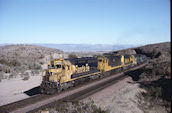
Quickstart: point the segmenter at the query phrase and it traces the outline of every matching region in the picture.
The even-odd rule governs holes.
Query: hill
[[[166,110],[168,112],[167,113],[171,111],[171,99],[172,101],[171,94],[171,45],[170,47],[171,43],[169,42],[165,42],[163,43],[152,44],[146,45],[141,47],[133,48],[137,54],[144,54],[149,58],[148,63],[148,65],[142,70],[140,70],[140,73],[138,73],[133,76],[133,80],[138,81],[136,82],[140,83],[140,87],[145,89],[147,91],[143,93],[138,97],[140,97],[140,105],[139,105],[144,111],[145,112],[151,113],[154,112],[160,112],[155,110],[157,110],[161,108]]]
[[[33,73],[37,71],[39,71],[43,68],[41,66],[47,63],[50,59],[51,58],[65,57],[65,54],[61,51],[57,49],[55,49],[32,45],[8,45],[4,46],[0,46],[0,77],[3,78],[15,77],[16,76],[20,73],[20,74],[24,74],[27,70]]]
[[[109,51],[120,50],[133,47],[138,47],[138,45],[122,45],[116,44],[118,45],[103,44],[35,44],[38,45],[46,47],[59,49],[64,51],[65,52],[94,52],[107,51],[105,52]]]

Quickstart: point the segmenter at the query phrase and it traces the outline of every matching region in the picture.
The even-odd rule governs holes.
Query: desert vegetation
[[[68,58],[76,58],[78,57],[74,54],[70,54],[69,53]]]
[[[140,87],[145,89],[146,92],[143,92],[141,95],[145,98],[140,98],[142,102],[140,102],[141,104],[141,108],[146,112],[150,112],[162,107],[163,109],[164,107],[167,113],[171,111],[171,107],[170,109],[171,103],[171,60],[171,56],[170,43],[168,42],[166,43],[154,44],[141,47],[137,48],[135,48],[135,50],[137,53],[144,54],[149,58],[148,63],[148,65],[143,69],[141,74],[139,76],[138,82],[140,83]]]
[[[107,113],[110,111],[102,109],[94,104],[94,101],[90,100],[90,101],[84,103],[82,102],[77,101],[71,102],[63,102],[59,104],[55,104],[51,105],[44,109],[38,111],[35,113],[45,113],[43,112],[52,113]]]
[[[47,64],[47,62],[52,58],[64,57],[64,53],[61,51],[57,49],[53,49],[39,46],[27,45],[7,45],[5,46],[0,46],[0,79],[8,78],[12,78],[18,76],[18,75],[25,76],[29,74],[34,75],[38,74],[42,68],[44,68],[43,66]]]

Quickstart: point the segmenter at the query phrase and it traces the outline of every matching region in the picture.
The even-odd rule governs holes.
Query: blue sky
[[[81,43],[96,44],[134,44],[132,45],[156,43],[170,41],[170,0],[0,0],[0,44],[7,43],[52,43],[61,44],[66,43],[77,44]]]

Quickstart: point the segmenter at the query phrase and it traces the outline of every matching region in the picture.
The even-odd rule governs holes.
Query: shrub
[[[43,68],[41,66],[36,64],[35,67],[36,70],[39,70]]]
[[[4,59],[0,59],[0,63],[3,64],[7,65],[9,63]]]
[[[9,64],[9,66],[20,66],[21,65],[20,62],[19,62],[16,60],[12,60]]]
[[[9,75],[9,79],[14,78],[14,76],[15,75],[11,74]]]
[[[25,77],[21,80],[29,80],[30,77],[28,76],[23,76]]]
[[[148,93],[143,93],[143,96],[145,97],[149,96],[148,97],[152,96],[150,97],[154,98],[160,98],[162,95],[161,87],[157,87],[151,86],[152,87],[147,87],[145,88],[147,92]]]
[[[79,58],[74,54],[69,54],[68,57],[71,58]]]
[[[0,82],[1,82],[3,78],[3,74],[1,72],[0,74]]]

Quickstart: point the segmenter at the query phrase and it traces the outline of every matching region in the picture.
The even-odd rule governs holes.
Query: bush
[[[3,78],[3,74],[1,72],[0,74],[0,82],[1,82]]]
[[[23,76],[25,77],[21,80],[29,80],[30,77],[28,76]]]
[[[0,63],[3,64],[7,65],[9,63],[4,59],[0,59]]]
[[[9,79],[14,78],[14,76],[15,75],[11,74],[9,75]]]
[[[151,86],[152,87],[147,87],[145,88],[147,92],[148,93],[143,93],[144,98],[145,97],[149,97],[156,98],[156,99],[162,97],[162,94],[161,87],[157,87]]]
[[[68,58],[79,58],[74,54],[70,54],[69,53]]]
[[[43,68],[39,65],[36,65],[35,68],[37,70],[39,70]]]
[[[9,64],[9,66],[20,66],[21,65],[20,62],[19,62],[16,60],[12,60]]]

